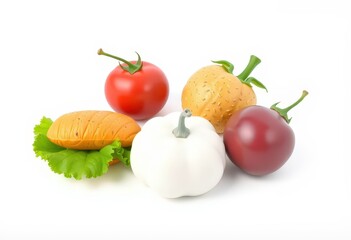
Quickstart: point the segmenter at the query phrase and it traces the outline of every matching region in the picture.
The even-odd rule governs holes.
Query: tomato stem
[[[142,62],[140,56],[136,51],[136,53],[138,57],[138,59],[136,63],[134,64],[122,58],[109,54],[105,52],[100,48],[97,53],[98,55],[102,55],[113,58],[126,64],[128,66],[122,66],[119,62],[120,67],[124,70],[130,72],[128,73],[133,74],[138,71],[142,68]]]
[[[192,113],[189,109],[185,109],[180,115],[178,125],[175,129],[173,129],[172,133],[173,133],[175,137],[180,138],[186,138],[189,136],[190,132],[190,131],[185,125],[185,119],[186,117],[190,117],[192,114]]]
[[[282,117],[287,121],[285,122],[290,123],[291,119],[290,117],[289,119],[287,114],[289,110],[290,110],[300,103],[308,94],[309,93],[305,90],[303,90],[301,97],[295,102],[289,106],[283,109],[282,109],[276,106],[280,103],[278,102],[276,103],[271,106],[271,109],[279,113],[281,117]]]

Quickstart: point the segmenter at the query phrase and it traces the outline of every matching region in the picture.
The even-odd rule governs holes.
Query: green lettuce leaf
[[[46,118],[45,115],[41,120],[39,125],[36,125],[34,128],[34,134],[37,135],[41,134],[46,135],[49,129],[53,122],[50,118]]]
[[[74,178],[78,180],[84,177],[89,178],[101,176],[107,172],[109,166],[109,162],[117,158],[126,166],[130,166],[130,148],[123,148],[120,142],[116,140],[111,144],[104,147],[100,150],[90,150],[88,151],[76,150],[64,148],[53,143],[47,138],[46,134],[53,122],[50,118],[43,117],[38,125],[34,126],[34,138],[33,149],[37,157],[41,157],[42,159],[47,161],[52,171],[56,173],[61,174],[68,178]]]
[[[106,148],[106,150],[110,147],[114,149],[109,150],[112,151],[113,159],[119,159],[119,161],[123,163],[126,166],[130,166],[130,155],[131,147],[125,148],[122,147],[120,142],[118,141],[116,141],[109,145],[108,145],[99,151],[105,151],[104,149]]]
[[[43,117],[40,122],[40,124],[35,126],[34,129],[34,134],[35,136],[33,145],[33,149],[37,157],[41,157],[44,160],[48,160],[48,158],[50,154],[58,152],[64,150],[65,148],[59,146],[53,143],[48,139],[46,135],[49,128],[52,125],[53,121],[49,118]]]

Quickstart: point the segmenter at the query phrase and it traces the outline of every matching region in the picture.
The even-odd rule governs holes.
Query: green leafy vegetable
[[[104,147],[100,150],[91,150],[83,151],[64,148],[53,143],[48,139],[46,135],[49,128],[53,122],[50,118],[43,117],[40,122],[40,124],[34,127],[34,138],[33,149],[37,157],[40,157],[44,160],[48,161],[48,164],[54,173],[62,174],[68,178],[72,177],[78,180],[84,177],[89,178],[101,176],[107,172],[110,160],[119,159],[125,166],[130,166],[130,148],[122,148],[120,141],[115,141],[111,144]]]

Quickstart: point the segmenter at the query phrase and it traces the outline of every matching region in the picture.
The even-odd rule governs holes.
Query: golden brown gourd
[[[201,68],[191,76],[184,87],[181,98],[182,102],[182,109],[186,108],[191,110],[194,116],[200,116],[210,121],[215,128],[217,133],[223,133],[226,124],[230,117],[237,111],[243,108],[251,105],[255,105],[257,101],[256,96],[252,88],[252,84],[261,88],[266,89],[264,85],[256,79],[248,76],[254,68],[260,63],[260,59],[254,56],[251,56],[249,64],[246,68],[240,75],[236,76],[233,73],[234,66],[227,61],[215,61],[215,63],[219,63],[222,65],[212,65]]]
[[[223,133],[224,127],[228,120],[234,112],[246,106],[252,105],[256,104],[256,97],[252,90],[252,88],[246,85],[242,84],[240,80],[235,76],[227,72],[220,66],[208,66],[203,68],[191,76],[183,90],[182,95],[182,107],[185,108],[191,109],[194,116],[200,116],[205,118],[211,122],[215,128],[217,133]]]
[[[119,113],[108,111],[96,111],[91,110],[87,111],[81,111],[65,114],[60,117],[52,124],[47,133],[47,136],[51,142],[63,147],[71,149],[86,150],[98,150],[116,140],[121,142],[122,147],[126,147],[131,146],[133,140],[136,134],[141,130],[140,127],[135,120],[128,116]]]

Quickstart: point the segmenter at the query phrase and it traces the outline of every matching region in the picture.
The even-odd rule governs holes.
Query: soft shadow
[[[236,191],[236,189],[240,188],[241,183],[247,179],[247,174],[246,174],[236,166],[227,158],[226,159],[226,167],[224,171],[223,176],[221,180],[215,188],[213,189],[208,193],[209,197],[213,197],[222,196],[226,194],[231,194]]]
[[[82,183],[84,183],[86,187],[91,188],[97,188],[105,186],[111,184],[120,183],[128,181],[129,178],[134,176],[130,167],[126,167],[122,164],[120,163],[109,167],[107,173],[99,177],[90,179],[81,179]]]

